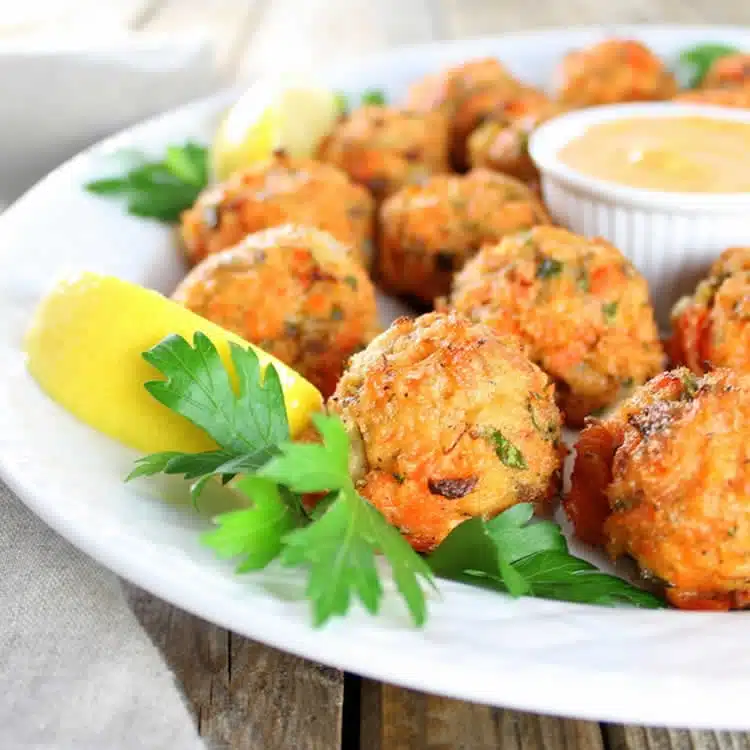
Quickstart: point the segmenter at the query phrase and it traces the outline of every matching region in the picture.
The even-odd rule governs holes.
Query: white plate
[[[84,269],[112,274],[169,292],[184,272],[167,229],[127,216],[117,204],[86,195],[80,185],[107,170],[106,153],[132,145],[159,153],[166,144],[192,137],[208,140],[217,114],[230,98],[222,95],[134,128],[73,159],[35,187],[0,219],[0,363],[0,472],[31,508],[66,538],[120,575],[193,613],[259,641],[331,665],[385,681],[458,698],[540,712],[609,721],[750,730],[747,697],[750,693],[750,613],[717,614],[611,609],[529,599],[517,599],[441,581],[442,598],[430,601],[430,619],[423,631],[412,628],[391,588],[382,614],[374,619],[359,610],[321,630],[312,630],[298,575],[277,568],[240,578],[198,543],[199,520],[121,482],[136,455],[80,424],[44,396],[26,373],[21,349],[23,332],[36,303],[60,275]],[[668,59],[691,43],[715,40],[750,48],[750,31],[727,28],[623,27],[512,35],[501,38],[430,45],[391,52],[331,73],[330,84],[352,93],[374,86],[385,88],[390,99],[401,96],[409,82],[421,74],[477,55],[496,54],[523,78],[538,85],[548,81],[554,64],[566,51],[610,34],[639,36]]]

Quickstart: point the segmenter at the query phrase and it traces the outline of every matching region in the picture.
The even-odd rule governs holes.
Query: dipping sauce
[[[750,123],[697,116],[629,118],[593,125],[557,152],[561,162],[588,176],[619,183],[625,186],[672,192],[690,192],[723,193],[750,192]]]

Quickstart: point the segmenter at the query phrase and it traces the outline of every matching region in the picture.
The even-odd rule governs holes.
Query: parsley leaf
[[[485,523],[487,533],[495,544],[503,550],[503,555],[509,562],[514,563],[533,553],[544,551],[567,551],[567,543],[559,526],[551,521],[537,521],[532,523],[534,515],[533,506],[527,502],[513,506]]]
[[[169,223],[176,222],[183,211],[193,205],[201,190],[208,184],[209,174],[207,148],[192,142],[179,146],[168,146],[163,161],[146,161],[142,156],[122,175],[91,181],[85,185],[86,190],[100,196],[125,198],[128,212],[132,215],[156,219]]]
[[[262,569],[278,556],[282,547],[282,540],[285,534],[295,528],[301,523],[303,516],[293,503],[283,499],[278,487],[273,483],[257,477],[243,477],[235,487],[252,500],[252,507],[221,514],[214,519],[218,528],[202,535],[201,542],[214,550],[219,557],[225,559],[237,557],[243,558],[237,569],[238,573]]]
[[[493,588],[492,581],[502,582],[502,589],[514,596],[521,596],[530,592],[525,582],[516,572],[509,561],[499,553],[498,547],[488,532],[485,522],[480,518],[474,517],[458,525],[427,559],[428,565],[437,576],[456,580],[473,585],[488,585]]]
[[[661,608],[665,605],[656,597],[650,593],[640,589],[617,577],[602,573],[589,563],[564,552],[547,551],[533,555],[518,562],[516,568],[530,585],[531,591],[534,596],[556,600],[612,606],[627,604],[647,608]]]
[[[315,415],[313,420],[323,439],[323,444],[282,443],[279,447],[280,455],[275,457],[258,472],[260,476],[284,485],[294,492],[315,492],[332,491],[335,495],[325,511],[307,527],[294,531],[285,537],[281,560],[285,565],[307,565],[310,571],[307,594],[311,601],[316,625],[324,624],[332,615],[344,614],[348,609],[353,595],[357,595],[367,610],[373,613],[378,611],[383,592],[375,565],[375,553],[380,550],[390,564],[398,590],[404,598],[415,624],[422,625],[427,617],[424,594],[420,581],[432,582],[431,570],[393,527],[357,493],[348,470],[349,440],[342,423],[336,418]]]
[[[385,95],[381,90],[375,89],[369,89],[362,94],[361,99],[362,105],[379,106],[384,106],[386,103],[386,99]]]
[[[564,536],[557,525],[548,521],[532,521],[534,507],[529,504],[520,504],[510,508],[490,521],[474,518],[460,523],[427,559],[429,566],[437,576],[507,592],[514,596],[527,595],[558,600],[613,606],[626,603],[641,607],[655,608],[665,606],[659,599],[619,578],[602,573],[589,563],[570,554]]]
[[[678,62],[679,71],[688,88],[694,88],[700,85],[713,63],[720,58],[740,51],[735,47],[720,43],[703,43],[685,50],[680,54]]]
[[[274,454],[279,443],[289,439],[289,429],[281,384],[274,366],[269,366],[262,375],[259,360],[255,351],[231,344],[231,354],[238,383],[238,392],[234,390],[226,369],[214,345],[204,334],[196,333],[193,346],[180,336],[169,336],[142,356],[165,376],[166,380],[149,382],[144,386],[161,403],[188,419],[209,434],[222,447],[216,450],[192,454],[169,452],[152,454],[139,459],[126,481],[159,473],[184,476],[185,480],[196,480],[191,488],[192,500],[196,502],[206,482],[213,476],[221,476],[225,483],[237,474],[251,474],[264,465]]]
[[[204,333],[196,332],[192,346],[180,336],[169,336],[144,354],[144,359],[162,373],[167,379],[147,382],[144,386],[155,399],[205,431],[225,451],[234,456],[258,453],[261,449],[273,447],[289,438],[289,429],[283,394],[278,374],[272,365],[266,368],[262,378],[259,359],[255,351],[230,343],[231,356],[238,383],[236,395],[229,375],[213,343]]]
[[[521,451],[506,438],[502,434],[498,429],[491,433],[491,438],[495,446],[495,452],[502,463],[511,468],[523,469],[527,469],[527,464]]]

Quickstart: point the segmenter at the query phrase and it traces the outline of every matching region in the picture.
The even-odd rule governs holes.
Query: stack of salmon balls
[[[618,249],[601,238],[584,237],[554,225],[545,208],[527,144],[534,127],[570,109],[618,102],[681,99],[750,107],[750,65],[746,54],[718,60],[698,90],[685,95],[660,59],[638,41],[612,38],[570,53],[558,65],[552,94],[522,83],[494,57],[471,60],[414,82],[401,105],[369,104],[343,115],[311,159],[292,158],[281,152],[206,190],[182,218],[181,237],[191,269],[173,296],[188,308],[256,343],[306,376],[328,398],[327,409],[341,417],[351,442],[351,472],[359,490],[418,551],[429,552],[467,517],[489,518],[516,503],[528,502],[547,513],[562,491],[563,427],[582,428],[570,491],[562,502],[581,540],[636,559],[644,576],[663,585],[668,599],[680,608],[750,607],[750,464],[741,435],[750,410],[750,249],[734,248],[721,255],[693,294],[676,304],[665,354],[644,277]],[[397,319],[386,331],[378,318],[376,285],[425,314]]]

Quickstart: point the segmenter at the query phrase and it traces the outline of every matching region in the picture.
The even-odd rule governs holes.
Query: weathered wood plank
[[[609,750],[750,750],[750,734],[725,732],[675,730],[667,729],[612,725],[603,727]]]
[[[140,590],[131,588],[129,592],[133,610],[174,671],[196,715],[201,734],[210,740],[212,748],[228,748],[236,750],[338,750],[340,744],[343,698],[343,675],[339,672],[252,642],[190,615]]]
[[[562,719],[488,707],[424,694],[370,681],[363,681],[360,750],[532,750],[603,750],[604,746],[601,730],[597,723]]]

